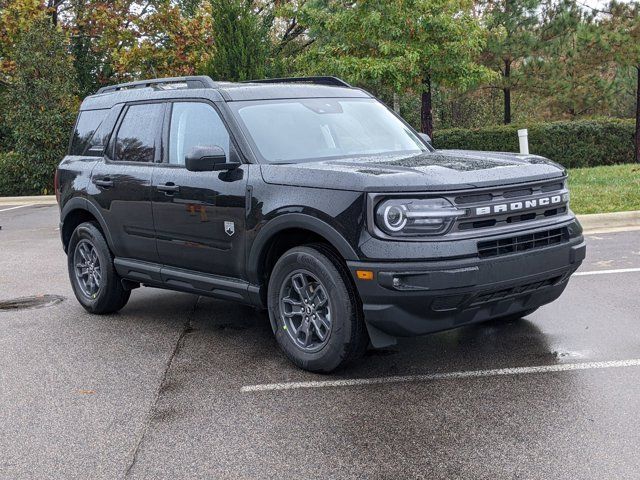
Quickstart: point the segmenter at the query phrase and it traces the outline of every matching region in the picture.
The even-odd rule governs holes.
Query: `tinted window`
[[[108,144],[109,138],[122,108],[122,105],[116,105],[110,109],[104,120],[102,122],[93,135],[85,151],[85,155],[102,156],[103,151],[100,149],[105,147]]]
[[[89,143],[95,132],[108,114],[109,110],[89,110],[80,112],[73,136],[70,152],[70,155],[83,155]]]
[[[194,146],[212,146],[216,145],[222,147],[227,154],[229,150],[229,135],[216,110],[208,104],[202,103],[176,102],[173,106],[171,117],[170,132],[169,159],[170,164],[184,165],[186,156]]]
[[[120,161],[141,162],[153,162],[157,145],[161,115],[163,111],[163,104],[145,104],[143,105],[133,105],[128,108],[124,118],[118,130],[115,142],[115,159]]]

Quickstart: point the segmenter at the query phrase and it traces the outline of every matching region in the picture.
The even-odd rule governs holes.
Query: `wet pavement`
[[[588,235],[588,257],[580,272],[606,271],[610,274],[574,276],[562,298],[522,320],[508,323],[491,322],[420,338],[402,340],[393,348],[371,352],[362,360],[335,375],[314,375],[294,368],[277,349],[265,316],[248,307],[197,296],[150,289],[135,290],[128,305],[118,315],[89,316],[72,297],[57,229],[57,206],[31,206],[0,213],[0,301],[31,295],[63,295],[66,301],[40,310],[0,310],[0,478],[417,478],[566,479],[638,478],[640,474],[640,331],[640,257],[640,231]],[[346,379],[344,385],[248,392],[242,387]],[[514,373],[438,378],[434,374],[486,371],[515,367]],[[553,371],[554,366],[615,361],[614,367]],[[357,381],[414,375],[412,382],[362,384]],[[550,371],[530,372],[527,367],[550,367]]]

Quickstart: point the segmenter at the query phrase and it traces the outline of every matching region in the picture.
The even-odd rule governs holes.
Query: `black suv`
[[[565,169],[546,159],[531,155],[434,150],[429,141],[368,93],[333,77],[277,79],[242,83],[217,82],[202,76],[141,81],[103,88],[83,101],[68,153],[56,174],[56,192],[61,210],[61,235],[75,296],[87,311],[99,314],[115,312],[127,303],[132,289],[145,285],[234,300],[267,309],[278,344],[295,364],[307,370],[328,372],[363,353],[370,342],[375,348],[393,344],[399,336],[420,335],[496,318],[518,318],[559,297],[586,254],[581,227],[570,210]]]

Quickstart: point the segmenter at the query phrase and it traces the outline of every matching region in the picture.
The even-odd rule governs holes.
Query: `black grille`
[[[480,258],[484,258],[505,255],[545,247],[562,243],[568,239],[568,229],[565,227],[545,231],[488,241],[478,242],[478,253]]]
[[[515,198],[527,196],[531,195],[535,192],[530,188],[514,190],[505,191],[502,196],[505,198]]]
[[[567,208],[563,206],[561,207],[522,214],[511,215],[503,217],[499,222],[508,224],[539,219],[559,215],[566,213]],[[492,219],[488,219],[464,222],[460,220],[456,228],[461,231],[466,230],[491,227],[498,225],[499,221],[494,218]]]
[[[484,293],[478,296],[473,300],[472,305],[476,305],[493,301],[500,300],[514,296],[529,293],[545,287],[551,286],[563,280],[563,275],[545,280],[518,286],[492,292]]]
[[[471,195],[459,196],[455,198],[455,203],[459,205],[473,203],[485,202],[489,202],[493,200],[493,195],[489,193],[487,194],[481,194]]]
[[[451,199],[455,205],[466,211],[465,215],[459,217],[453,226],[454,231],[465,231],[505,226],[518,222],[530,222],[544,219],[553,216],[567,214],[566,200],[564,196],[567,192],[563,181],[555,181],[555,182],[526,186],[496,189],[490,192],[472,193],[457,196]],[[525,207],[518,210],[501,211],[489,213],[477,214],[476,209],[483,207],[494,207],[501,204],[507,204],[512,202],[520,202]],[[528,201],[534,202],[546,195],[553,195],[556,191],[562,198],[562,202],[558,203],[533,206],[527,206]]]
[[[549,184],[542,186],[541,191],[547,193],[545,192],[550,192],[558,190],[561,190],[563,187],[563,183],[552,183],[554,184]]]

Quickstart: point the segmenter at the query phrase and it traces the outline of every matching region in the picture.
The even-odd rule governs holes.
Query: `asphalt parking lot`
[[[520,321],[472,326],[422,338],[402,340],[396,347],[372,352],[345,371],[327,377],[296,370],[276,348],[266,317],[250,308],[207,298],[150,289],[135,290],[128,305],[117,315],[98,317],[87,315],[72,296],[57,230],[57,206],[0,206],[0,301],[28,295],[56,294],[67,300],[47,308],[27,310],[0,310],[0,477],[9,479],[136,478],[385,478],[566,479],[639,478],[640,462],[640,230],[588,235],[588,259],[561,299]]]

